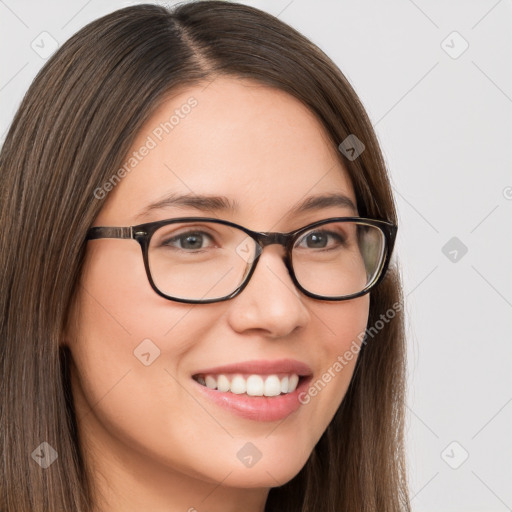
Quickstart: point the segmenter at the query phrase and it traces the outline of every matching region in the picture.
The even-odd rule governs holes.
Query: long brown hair
[[[93,505],[91,488],[79,442],[69,381],[69,356],[59,346],[72,301],[76,293],[85,251],[85,235],[104,203],[93,194],[119,169],[137,133],[165,98],[174,88],[205,83],[220,75],[246,77],[285,91],[306,104],[322,123],[336,147],[351,133],[365,144],[365,150],[354,160],[338,154],[353,183],[360,215],[398,222],[385,164],[373,128],[358,97],[338,67],[312,42],[273,16],[249,6],[223,1],[196,1],[171,9],[149,4],[122,8],[87,25],[60,47],[35,78],[15,116],[0,154],[0,287],[0,441],[2,460],[0,467],[0,511],[5,512],[91,511]],[[404,336],[400,276],[395,262],[380,285],[371,292],[369,323],[376,332],[362,346],[350,387],[337,413],[298,475],[286,484],[270,490],[265,511],[342,512],[393,512],[409,510],[404,464],[403,435],[405,368]],[[57,451],[58,461],[43,471],[30,455],[44,440]],[[384,313],[393,309],[393,319],[374,329]]]

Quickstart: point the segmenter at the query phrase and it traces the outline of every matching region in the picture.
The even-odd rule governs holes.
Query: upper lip
[[[195,372],[194,375],[233,373],[265,374],[285,373],[296,374],[299,376],[308,376],[313,373],[311,368],[305,363],[292,359],[281,359],[277,360],[255,360],[236,363],[202,369]]]

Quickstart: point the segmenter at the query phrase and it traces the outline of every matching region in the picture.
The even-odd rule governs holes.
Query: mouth
[[[310,382],[313,378],[313,371],[307,364],[291,359],[283,359],[275,361],[250,361],[200,370],[191,375],[195,390],[201,399],[210,402],[220,409],[248,420],[264,422],[282,420],[299,411],[303,403],[299,398],[306,392]]]
[[[226,393],[258,397],[264,396],[271,397],[293,393],[308,377],[292,373],[277,373],[268,375],[235,373],[233,374],[221,373],[223,374],[195,374],[192,378],[201,385],[210,389]]]
[[[289,359],[275,361],[253,361],[200,370],[191,375],[192,379],[196,384],[194,388],[201,397],[230,413],[237,415],[243,418],[255,421],[275,421],[284,419],[299,409],[302,404],[299,398],[307,389],[309,383],[313,378],[313,371],[308,365]]]

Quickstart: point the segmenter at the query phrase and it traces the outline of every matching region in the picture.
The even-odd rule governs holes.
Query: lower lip
[[[257,421],[275,421],[283,419],[299,409],[302,404],[299,401],[299,394],[306,389],[311,378],[311,376],[301,379],[295,391],[287,394],[272,397],[258,396],[251,396],[244,394],[236,394],[229,392],[222,392],[204,386],[193,379],[192,380],[199,388],[202,393],[208,398],[218,405],[227,409],[233,413],[244,418]]]

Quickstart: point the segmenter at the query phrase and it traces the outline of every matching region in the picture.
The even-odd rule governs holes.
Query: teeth
[[[205,384],[208,388],[212,389],[216,389],[217,387],[217,383],[216,379],[209,375],[207,375],[205,379]]]
[[[288,390],[289,383],[289,379],[288,376],[287,376],[282,379],[281,380],[281,391],[282,393],[286,393]]]
[[[230,391],[233,393],[238,394],[246,393],[247,388],[247,384],[245,379],[241,376],[237,375],[232,379],[230,387]]]
[[[240,374],[236,374],[229,377],[223,374],[215,375],[198,376],[196,379],[199,383],[211,389],[216,389],[222,392],[230,392],[236,394],[241,394],[245,393],[250,396],[265,396],[269,397],[276,396],[282,393],[286,394],[295,391],[300,377],[296,374],[287,375],[280,378],[276,375],[261,376],[259,375],[251,375],[246,378]]]
[[[266,396],[278,396],[281,392],[281,383],[278,377],[274,375],[271,375],[265,380],[264,385],[264,389],[263,394]]]
[[[217,389],[222,392],[226,392],[229,391],[230,387],[230,383],[226,376],[224,375],[220,375],[217,379]]]

